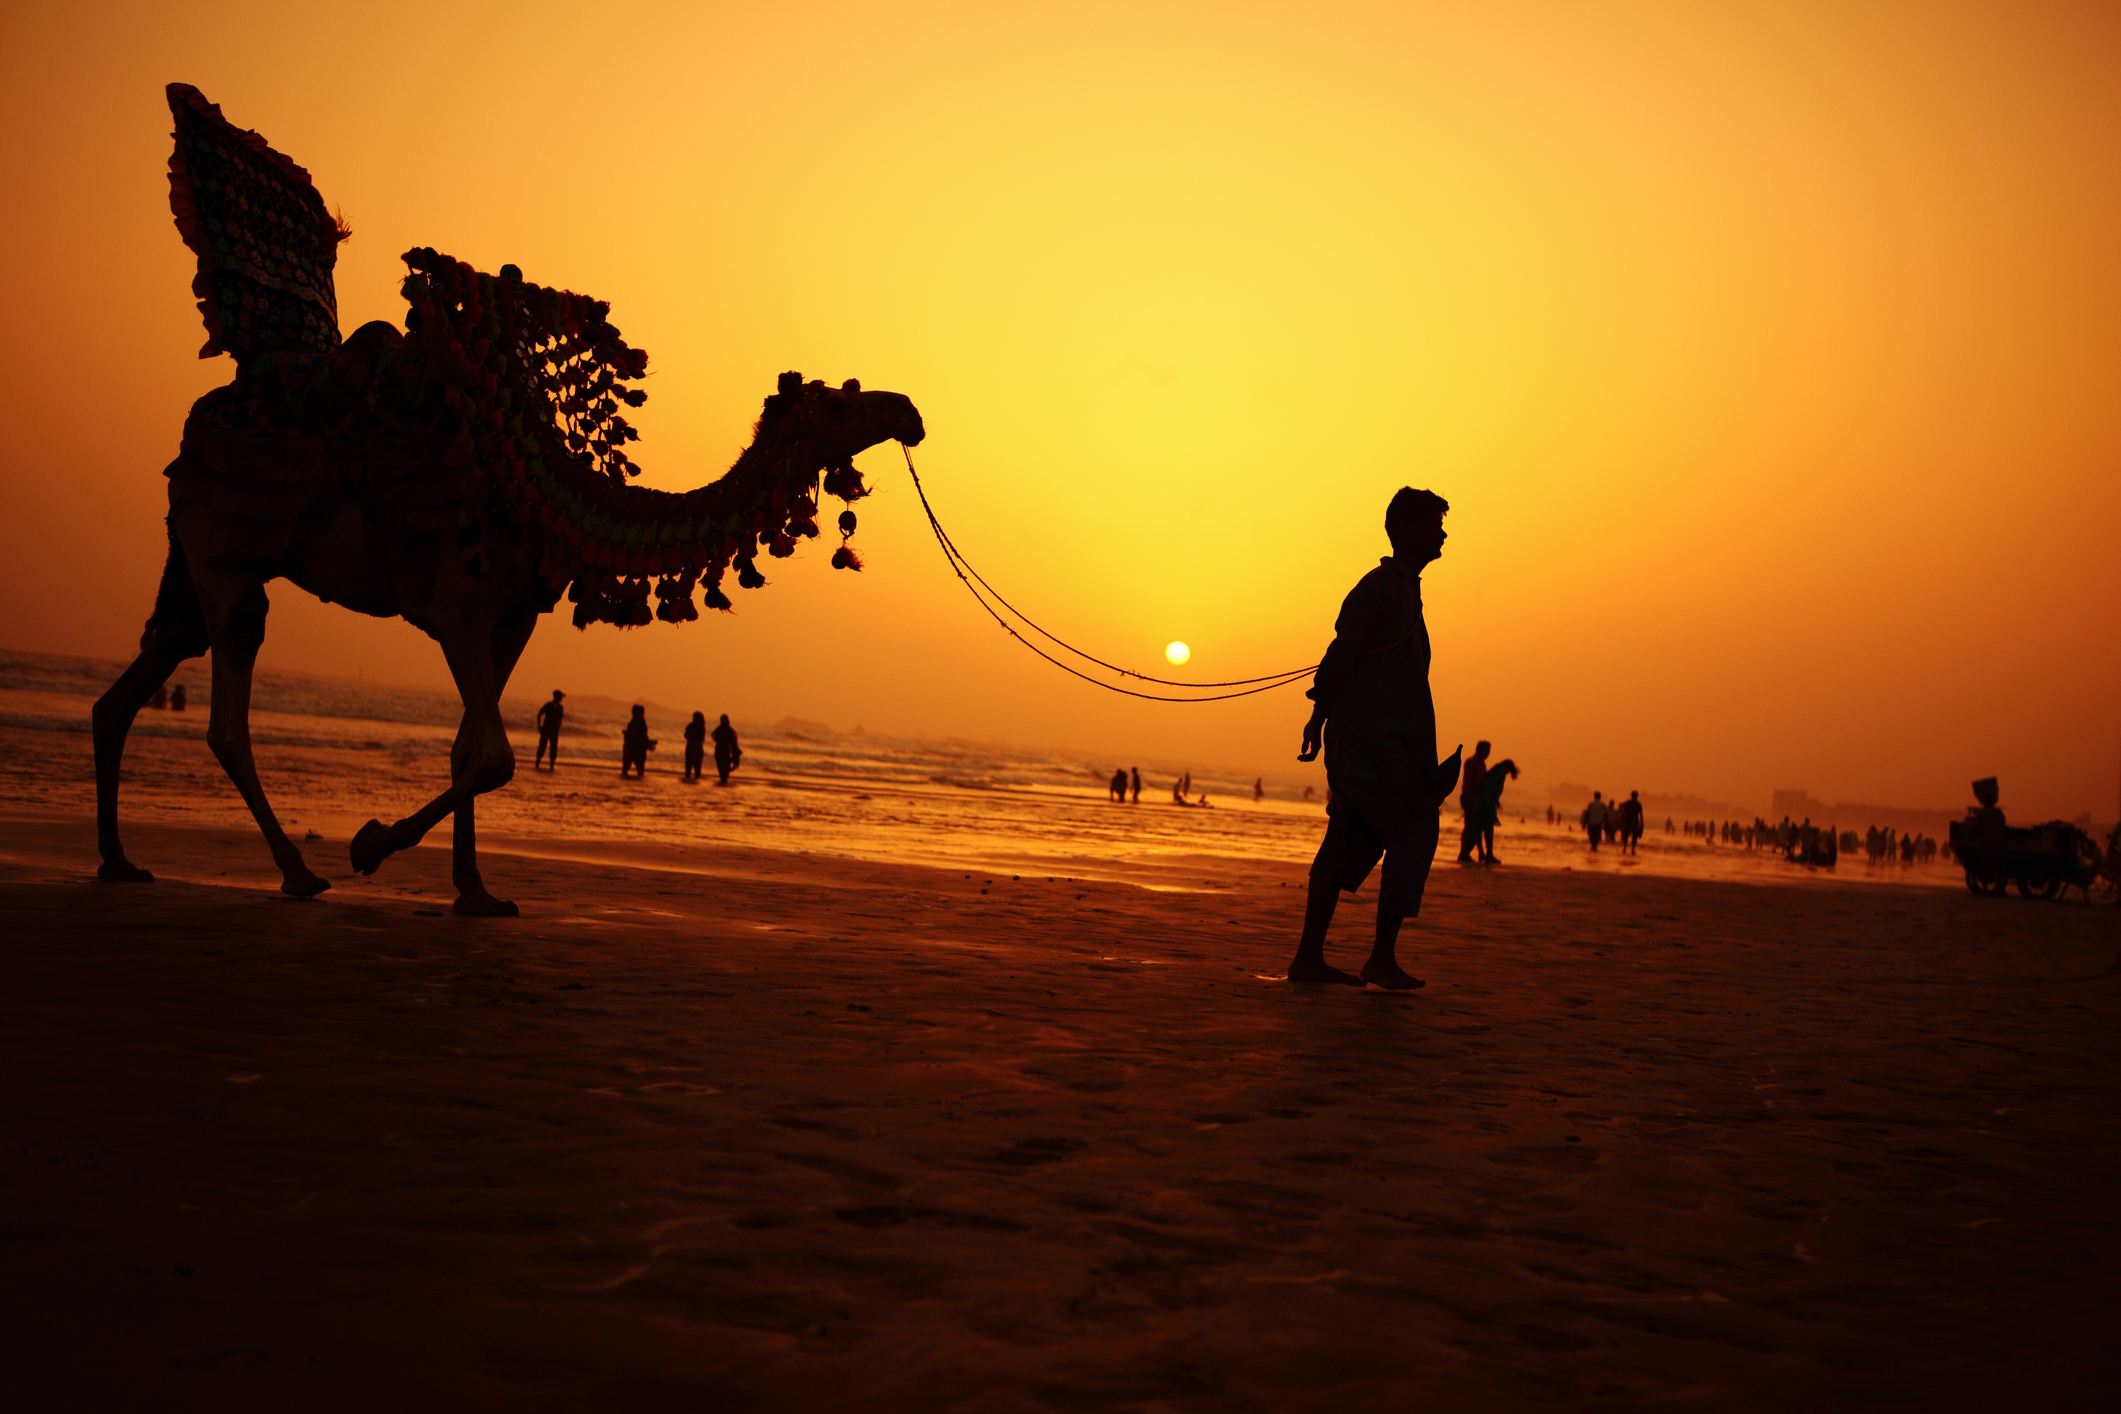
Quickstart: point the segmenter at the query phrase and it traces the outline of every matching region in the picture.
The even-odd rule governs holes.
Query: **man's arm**
[[[1372,573],[1359,582],[1345,599],[1335,625],[1336,633],[1315,673],[1313,687],[1307,691],[1315,706],[1304,728],[1300,761],[1314,761],[1321,750],[1323,727],[1330,715],[1331,703],[1352,678],[1384,605],[1385,587]]]

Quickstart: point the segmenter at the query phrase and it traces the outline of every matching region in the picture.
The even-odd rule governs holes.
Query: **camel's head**
[[[910,399],[899,393],[863,390],[855,379],[833,389],[820,380],[805,382],[799,372],[782,373],[777,393],[767,399],[758,426],[758,440],[782,445],[805,444],[817,464],[830,468],[847,465],[860,452],[885,441],[897,440],[909,447],[920,443],[926,433],[920,416]]]

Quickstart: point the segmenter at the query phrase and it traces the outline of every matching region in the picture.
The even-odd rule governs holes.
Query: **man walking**
[[[1404,918],[1417,916],[1438,840],[1440,804],[1459,778],[1459,754],[1438,766],[1433,702],[1428,683],[1431,649],[1422,611],[1419,573],[1442,554],[1447,501],[1431,492],[1407,487],[1395,494],[1385,512],[1385,530],[1393,550],[1345,598],[1328,648],[1308,694],[1316,704],[1303,732],[1301,762],[1315,760],[1324,748],[1329,787],[1328,829],[1312,866],[1303,932],[1287,973],[1291,982],[1373,983],[1397,991],[1423,986],[1398,965],[1395,948]],[[1383,858],[1373,949],[1357,977],[1326,964],[1322,949],[1341,892],[1358,889]]]

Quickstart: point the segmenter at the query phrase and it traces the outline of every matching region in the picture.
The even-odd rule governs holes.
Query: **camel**
[[[351,866],[366,875],[451,815],[457,913],[514,917],[517,907],[487,891],[477,861],[475,801],[514,776],[499,699],[540,618],[569,597],[576,626],[692,621],[698,584],[709,608],[730,609],[721,578],[733,566],[742,588],[763,586],[755,552],[786,559],[801,538],[816,538],[819,488],[850,502],[867,493],[853,456],[888,439],[917,446],[925,427],[908,397],[781,374],[745,449],[722,478],[680,495],[627,485],[639,471],[624,451],[635,435],[618,408],[641,405],[647,355],[624,344],[601,301],[528,283],[512,265],[490,276],[426,247],[406,253],[407,333],[374,321],[340,341],[331,271],[347,226],[326,211],[306,172],[186,85],[170,84],[172,213],[200,263],[194,287],[210,335],[200,355],[235,354],[237,377],[194,404],[170,478],[169,553],[138,657],[93,707],[101,880],[151,882],[122,849],[116,803],[125,741],[136,712],[182,661],[213,651],[209,745],[254,816],[291,897],[308,898],[329,888],[278,823],[255,770],[247,723],[252,673],[277,578],[360,613],[405,619],[438,642],[464,705],[445,791],[392,825],[370,819],[350,843]],[[834,567],[858,569],[852,509],[841,511]]]

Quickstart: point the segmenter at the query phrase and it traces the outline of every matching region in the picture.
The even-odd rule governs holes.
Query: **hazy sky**
[[[930,427],[917,461],[958,544],[1017,602],[1102,654],[1153,669],[1166,640],[1186,639],[1199,677],[1247,676],[1315,659],[1344,592],[1383,552],[1382,505],[1405,482],[1450,498],[1448,555],[1426,577],[1442,744],[1490,736],[1529,781],[1699,793],[1760,810],[1778,785],[1834,800],[1954,805],[1972,776],[1999,772],[2013,816],[2115,812],[2121,760],[2121,11],[2108,4],[1088,5],[101,5],[76,1],[0,12],[0,310],[0,470],[11,508],[0,645],[118,657],[131,651],[162,565],[163,477],[191,399],[233,375],[230,360],[199,361],[192,264],[167,214],[168,80],[188,81],[308,168],[356,229],[338,268],[342,326],[401,317],[399,253],[416,244],[602,297],[652,366],[639,460],[657,487],[695,486],[727,467],[781,369],[909,393]],[[544,626],[516,687],[644,696],[680,708],[1137,753],[1297,776],[1298,694],[1205,708],[1137,705],[1057,675],[980,617],[930,542],[894,446],[867,453],[861,576],[831,571],[818,541],[722,618],[628,631]],[[444,683],[440,653],[413,630],[324,607],[281,584],[262,665]]]

